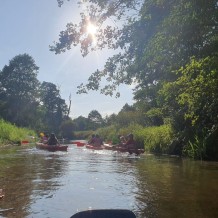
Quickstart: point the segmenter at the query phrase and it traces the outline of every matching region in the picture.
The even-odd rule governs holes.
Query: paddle
[[[97,210],[92,210],[82,211],[77,213],[70,217],[73,218],[136,218],[135,214],[132,211],[124,209],[99,209]]]

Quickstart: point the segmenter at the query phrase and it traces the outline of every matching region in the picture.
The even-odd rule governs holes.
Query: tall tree
[[[65,116],[67,115],[68,111],[67,104],[66,106],[65,100],[62,99],[60,95],[60,91],[58,89],[55,84],[48,82],[44,82],[41,84],[40,91],[41,103],[44,113],[44,120],[46,124],[49,131],[59,132],[59,129],[62,122]]]
[[[78,131],[82,131],[87,130],[89,125],[89,121],[88,118],[82,117],[84,116],[79,116],[79,117],[73,120],[73,122],[75,126],[75,130]]]
[[[63,121],[61,124],[60,129],[60,133],[63,138],[72,139],[73,139],[75,127],[75,123],[71,120],[73,119],[68,118],[64,120]]]
[[[100,113],[96,110],[92,110],[88,115],[89,124],[90,128],[94,130],[102,126],[103,122],[103,119]]]
[[[88,6],[87,10],[81,14],[81,22],[78,24],[69,23],[66,29],[60,33],[59,41],[49,48],[57,54],[58,54],[80,44],[83,57],[93,50],[107,48],[117,50],[117,54],[109,58],[106,62],[102,70],[97,70],[88,78],[88,82],[79,86],[79,93],[85,93],[90,90],[98,90],[107,95],[111,95],[115,92],[116,96],[120,96],[117,88],[121,83],[130,84],[135,81],[137,85],[134,91],[134,97],[136,101],[145,106],[144,113],[154,125],[161,125],[164,121],[163,113],[171,119],[177,131],[187,133],[186,129],[200,130],[204,123],[208,132],[212,132],[214,124],[216,126],[216,119],[211,119],[210,113],[214,114],[217,100],[215,81],[216,81],[217,66],[214,61],[218,55],[218,0],[212,0],[209,1],[201,0],[113,0],[86,0]],[[87,26],[91,23],[98,27],[95,35],[87,32]],[[212,101],[204,99],[208,96],[207,88],[213,93]],[[100,83],[103,76],[108,83],[102,87]],[[206,63],[211,63],[213,68],[212,72]],[[202,74],[211,81],[207,82],[202,78]],[[109,18],[113,20],[116,25],[110,25]],[[189,95],[185,89],[186,87],[193,96]],[[195,65],[190,61],[190,57],[195,61]],[[183,86],[183,81],[187,82],[187,86]],[[196,90],[203,94],[196,94]],[[60,4],[65,1],[58,0]],[[170,103],[168,108],[166,102]],[[190,137],[186,135],[187,141]],[[179,92],[176,88],[182,89]],[[201,113],[206,113],[206,117]],[[170,98],[173,103],[169,102]],[[190,86],[194,83],[194,87]]]
[[[60,33],[59,41],[49,48],[57,54],[64,52],[74,46],[80,45],[82,54],[87,55],[90,51],[107,47],[111,49],[123,49],[118,54],[108,59],[103,70],[97,70],[89,77],[87,85],[81,84],[79,93],[87,92],[87,90],[96,90],[100,89],[102,93],[112,95],[119,84],[123,83],[130,84],[134,79],[138,84],[136,90],[140,92],[143,91],[151,102],[157,98],[157,91],[161,88],[162,80],[172,81],[178,77],[174,72],[182,66],[186,64],[190,56],[206,56],[212,52],[216,52],[218,46],[217,29],[218,11],[217,0],[210,0],[209,2],[192,0],[153,0],[149,1],[135,0],[116,0],[112,1],[108,0],[87,0],[78,2],[88,5],[86,12],[81,12],[81,22],[78,24],[68,23],[66,29]],[[95,36],[95,43],[93,43],[93,36],[87,32],[87,26],[91,23],[96,25],[98,30]],[[100,83],[102,77],[106,77],[106,79],[109,83],[105,87],[101,88]],[[109,25],[107,21],[110,17],[117,25]],[[59,6],[65,2],[59,0]]]
[[[38,92],[39,82],[37,78],[38,70],[39,69],[34,60],[30,55],[26,54],[18,55],[13,58],[13,59],[9,61],[9,65],[5,65],[3,69],[0,73],[0,82],[1,86],[0,90],[1,102],[1,114],[4,119],[11,122],[16,124],[19,126],[29,126],[34,125],[35,120],[35,116],[38,104],[37,98],[38,96]]]

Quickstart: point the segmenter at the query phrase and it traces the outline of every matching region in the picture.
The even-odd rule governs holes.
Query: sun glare
[[[94,43],[94,46],[97,42],[96,36],[97,30],[97,26],[91,23],[88,23],[88,24],[86,28],[87,33],[91,35],[93,45]]]
[[[94,24],[90,23],[89,23],[87,27],[87,32],[92,35],[94,36],[96,34],[97,30],[97,28]]]

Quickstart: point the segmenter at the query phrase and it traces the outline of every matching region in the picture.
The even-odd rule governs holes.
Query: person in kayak
[[[117,142],[117,144],[113,145],[114,148],[125,147],[125,143],[127,142],[124,136],[120,135],[118,135],[116,140]]]
[[[120,136],[120,143],[121,147],[123,144],[124,146],[126,142],[127,142],[124,136]]]
[[[51,145],[60,145],[60,143],[59,143],[57,138],[56,137],[54,133],[51,133],[49,138],[46,144]]]
[[[46,143],[47,142],[49,137],[47,136],[49,135],[45,134],[42,139],[42,143]]]
[[[126,143],[124,145],[127,149],[129,153],[130,154],[136,153],[134,154],[139,155],[140,155],[140,153],[137,148],[136,146],[136,142],[135,141],[132,133],[131,132],[128,136],[127,135],[128,139]]]
[[[91,138],[88,142],[89,145],[93,145],[95,141],[95,134],[93,134]]]
[[[124,147],[126,147],[128,149],[136,149],[136,143],[134,139],[134,137],[132,133],[131,133],[126,137],[128,137],[127,141],[124,143]]]
[[[94,144],[93,145],[97,147],[101,147],[99,146],[103,145],[103,141],[102,140],[99,136],[99,135],[96,134],[94,141]]]

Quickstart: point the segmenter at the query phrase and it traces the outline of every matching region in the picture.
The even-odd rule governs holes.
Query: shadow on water
[[[150,218],[163,217],[218,217],[217,207],[218,203],[218,163],[193,161],[172,157],[163,156],[159,157],[146,155],[146,156],[137,157],[111,151],[94,151],[70,145],[68,152],[58,152],[52,153],[45,151],[38,150],[34,148],[0,150],[0,186],[4,191],[5,195],[4,199],[0,200],[0,216],[5,217],[70,217],[76,212],[88,209],[130,209],[140,218],[146,217]]]

